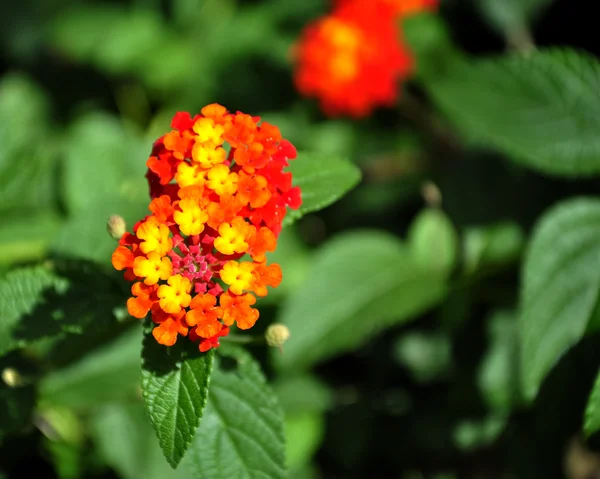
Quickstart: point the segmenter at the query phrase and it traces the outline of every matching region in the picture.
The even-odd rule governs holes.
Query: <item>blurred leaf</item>
[[[144,177],[146,160],[151,146],[145,146],[140,136],[128,129],[114,117],[99,112],[79,118],[71,127],[67,135],[64,184],[64,196],[72,215],[58,237],[53,246],[54,250],[65,254],[108,263],[112,251],[116,246],[116,242],[106,234],[106,221],[111,214],[118,214],[124,217],[130,227],[146,215],[148,200],[147,185]]]
[[[409,369],[412,375],[419,382],[426,383],[439,378],[449,371],[452,365],[452,347],[450,339],[446,336],[442,334],[426,334],[418,332],[408,333],[399,338],[395,345],[395,356],[398,361]]]
[[[7,264],[40,259],[44,257],[52,240],[58,232],[62,223],[59,216],[49,211],[31,214],[24,212],[20,213],[16,212],[4,215],[2,224],[0,228],[0,263]]]
[[[100,113],[93,113],[78,119],[71,126],[67,136],[65,150],[65,180],[64,196],[70,210],[75,213],[84,211],[88,212],[106,200],[119,199],[125,203],[129,201],[144,201],[147,197],[147,189],[144,177],[150,146],[144,145],[139,137],[127,131],[126,127],[115,117]]]
[[[114,403],[101,408],[92,418],[91,429],[94,442],[102,458],[124,479],[173,479],[178,478],[182,479],[190,477],[182,469],[174,471],[165,460],[159,446],[158,442],[142,405],[137,403],[129,404],[118,404]]]
[[[325,426],[323,416],[319,413],[302,413],[304,414],[287,415],[285,421],[285,428],[286,448],[287,464],[290,469],[296,469],[308,463],[318,449],[324,435],[324,430]]]
[[[482,448],[488,447],[497,440],[502,433],[506,425],[507,420],[502,417],[497,417],[492,416],[480,421],[463,421],[457,426],[454,432],[454,439],[456,444],[461,450],[469,452]]]
[[[590,55],[566,49],[551,49],[543,51],[532,51],[526,55],[516,54],[474,62],[454,61],[445,68],[444,72],[429,76],[424,80],[425,86],[433,99],[453,123],[467,135],[480,143],[494,147],[524,165],[545,173],[570,177],[594,175],[600,172],[600,141],[597,132],[600,127],[600,98],[597,94],[600,84],[600,67],[597,60]]]
[[[442,17],[436,13],[430,12],[423,12],[407,16],[402,22],[402,33],[416,60],[416,77],[421,78],[428,78],[443,73],[445,68],[455,60],[461,58],[461,54],[454,46],[447,28]]]
[[[297,210],[289,210],[284,220],[284,225],[288,225],[306,214],[320,210],[333,203],[358,184],[361,177],[360,170],[347,160],[322,154],[299,152],[297,158],[291,161],[288,170],[293,174],[293,185],[302,188],[302,206]]]
[[[274,393],[267,384],[259,366],[247,352],[237,348],[232,348],[222,345],[218,351],[215,371],[211,379],[209,400],[202,423],[190,449],[190,473],[195,477],[209,477],[215,479],[228,479],[233,477],[260,478],[286,478],[285,459],[285,442],[283,420],[283,414]]]
[[[418,264],[424,268],[445,277],[449,276],[456,262],[458,253],[458,236],[451,221],[443,211],[437,209],[429,208],[420,212],[410,226],[408,234],[408,239],[412,254]]]
[[[600,428],[600,373],[596,379],[589,397],[585,412],[584,431],[588,436],[597,432]]]
[[[180,340],[175,346],[169,347],[158,344],[149,330],[144,336],[142,351],[142,387],[145,406],[159,441],[160,446],[169,464],[175,469],[183,457],[196,433],[206,405],[209,384],[213,363],[213,350],[201,354],[193,342]]]
[[[9,387],[4,381],[0,381],[0,403],[3,407],[0,407],[0,439],[5,435],[17,432],[31,425],[33,409],[35,405],[35,388],[31,385]]]
[[[111,343],[83,357],[80,361],[69,366],[51,373],[43,378],[39,384],[40,402],[77,409],[87,409],[107,403],[135,397],[139,386],[141,371],[139,361],[141,331],[136,327],[119,337]]]
[[[40,88],[26,77],[19,74],[10,74],[3,77],[0,83],[0,143],[2,147],[0,151],[0,210],[5,211],[13,209],[24,211],[39,208],[46,208],[54,203],[55,197],[54,183],[56,167],[56,147],[50,133],[48,114],[48,102]]]
[[[279,399],[279,402],[287,415],[297,415],[309,412],[323,412],[330,407],[333,399],[332,393],[328,387],[314,376],[306,374],[301,376],[283,377],[272,385]]]
[[[277,303],[294,291],[304,282],[308,273],[310,264],[311,252],[301,240],[295,226],[283,229],[277,240],[277,250],[269,254],[269,262],[279,264],[284,272],[284,278],[280,286],[270,291],[268,296],[260,299],[259,305],[263,305]]]
[[[491,316],[487,322],[488,349],[480,364],[477,379],[479,387],[490,409],[496,413],[509,413],[514,406],[520,401],[519,360],[518,336],[516,315],[510,312],[498,312]]]
[[[4,354],[27,343],[26,339],[18,337],[15,333],[20,319],[24,316],[33,313],[39,305],[45,303],[44,294],[46,290],[57,290],[65,287],[66,283],[64,279],[59,278],[44,266],[35,266],[16,270],[9,273],[0,281],[0,354]]]
[[[51,459],[59,479],[79,479],[82,475],[83,470],[81,445],[69,443],[62,441],[55,441],[47,439],[44,441],[47,451],[50,453]]]
[[[340,236],[330,241],[315,256],[308,281],[284,302],[278,320],[290,328],[291,336],[277,362],[284,369],[306,368],[314,363],[357,347],[379,331],[391,325],[405,322],[430,308],[442,299],[446,292],[446,285],[439,275],[425,271],[417,265],[408,248],[395,238],[386,234],[374,232],[355,232]]]
[[[544,378],[565,352],[581,339],[585,332],[599,298],[600,282],[600,200],[589,198],[579,198],[565,201],[554,207],[544,215],[537,225],[528,249],[522,271],[521,309],[519,329],[522,351],[521,364],[525,398],[531,400],[535,397]]]
[[[478,271],[487,268],[492,268],[509,264],[518,260],[521,254],[525,240],[524,234],[521,229],[516,223],[506,222],[482,227],[474,227],[467,229],[464,235],[463,257],[465,272],[468,274],[473,274]]]
[[[518,32],[527,30],[528,25],[533,17],[550,4],[554,0],[474,0],[492,26],[496,27],[501,32],[511,34],[511,32]]]

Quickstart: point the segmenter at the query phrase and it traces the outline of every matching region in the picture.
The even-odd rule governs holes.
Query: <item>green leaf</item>
[[[144,336],[142,352],[142,387],[145,406],[159,441],[160,446],[171,467],[176,468],[183,457],[196,433],[205,408],[213,362],[213,350],[201,354],[195,344],[187,340],[180,340],[175,346],[169,347],[158,344],[149,331]]]
[[[589,396],[585,412],[584,431],[587,436],[594,434],[600,430],[600,373],[599,373],[592,388],[592,390]]]
[[[298,376],[284,376],[272,385],[286,414],[291,415],[301,414],[309,412],[323,412],[331,406],[333,400],[332,393],[326,384],[325,384],[312,375],[306,374]]]
[[[314,153],[305,153],[299,152],[297,158],[291,161],[288,170],[293,174],[293,185],[301,188],[302,194],[302,206],[297,210],[289,210],[284,220],[284,225],[288,225],[306,214],[320,210],[330,205],[343,196],[358,184],[361,178],[360,170],[347,160],[333,156]]]
[[[23,211],[12,211],[3,216],[3,221],[0,227],[0,264],[6,264],[43,259],[46,254],[51,242],[59,231],[62,222],[59,216],[49,211],[41,211],[37,214]]]
[[[570,177],[589,176],[600,173],[600,137],[596,134],[600,128],[600,63],[589,54],[566,49],[550,49],[521,54],[515,54],[473,62],[447,60],[442,69],[424,79],[425,86],[432,98],[454,124],[470,138],[501,151],[521,164],[545,173]]]
[[[285,279],[278,288],[272,289],[266,297],[260,299],[260,306],[277,303],[290,294],[304,282],[309,269],[311,254],[309,249],[302,241],[296,228],[292,226],[282,230],[278,238],[276,251],[269,254],[269,262],[276,263],[280,265],[285,275]]]
[[[190,449],[190,470],[194,477],[204,477],[214,479],[227,479],[235,477],[254,478],[286,478],[285,461],[285,443],[282,412],[275,395],[267,384],[258,364],[243,350],[222,345],[218,350],[217,363],[211,382],[209,400],[202,423]]]
[[[466,452],[472,452],[479,449],[488,447],[496,441],[505,428],[508,420],[504,417],[491,416],[479,421],[464,421],[458,424],[454,432],[454,440],[458,448]]]
[[[150,145],[144,145],[143,141],[115,117],[101,113],[93,113],[79,118],[71,126],[66,137],[65,158],[64,197],[70,210],[74,212],[88,211],[98,206],[98,203],[113,198],[134,201],[142,201],[147,199],[147,189],[144,177],[146,168],[145,164],[150,150]]]
[[[77,479],[82,477],[83,468],[82,459],[82,450],[81,445],[68,443],[63,441],[54,441],[46,438],[44,442],[45,447],[51,458],[54,468],[59,479]]]
[[[325,428],[324,419],[321,413],[304,413],[287,416],[285,420],[286,454],[289,468],[296,469],[301,467],[308,463],[318,449],[324,436]]]
[[[99,262],[108,263],[116,243],[106,232],[106,221],[110,215],[117,214],[123,217],[130,227],[148,213],[147,206],[149,202],[146,181],[144,177],[150,145],[143,142],[141,136],[123,124],[116,118],[106,114],[96,113],[84,116],[75,121],[68,132],[65,149],[64,198],[71,213],[71,216],[53,245],[54,251]]]
[[[65,287],[65,281],[60,279],[47,268],[43,266],[36,266],[13,271],[7,274],[0,282],[0,356],[27,343],[26,332],[19,331],[18,324],[20,319],[35,312],[37,308],[44,307],[45,301],[44,295],[46,291],[55,292],[57,288]]]
[[[0,208],[3,212],[16,209],[23,211],[46,208],[55,201],[55,188],[56,154],[55,141],[50,132],[48,115],[49,107],[47,99],[39,87],[25,76],[15,73],[4,76],[0,82],[0,138],[1,147],[0,154]]]
[[[530,400],[535,397],[544,378],[567,350],[580,340],[585,332],[598,300],[600,284],[600,200],[588,198],[578,198],[563,202],[552,209],[543,216],[536,228],[527,252],[522,272],[521,310],[519,325],[519,332],[522,350],[521,365],[522,378],[525,397]]]
[[[464,269],[467,274],[473,274],[482,270],[504,266],[514,262],[518,260],[522,252],[525,240],[524,232],[516,223],[505,222],[483,227],[476,227],[468,228],[464,235],[463,255]]]
[[[414,378],[419,382],[423,383],[427,383],[442,377],[449,371],[452,366],[452,345],[449,337],[443,334],[426,334],[419,332],[412,332],[404,335],[395,343],[395,356],[398,361],[409,369]]]
[[[113,326],[115,319],[113,311],[116,305],[122,302],[122,295],[119,284],[113,283],[113,279],[95,265],[84,261],[57,260],[47,262],[42,266],[29,267],[11,271],[0,282],[0,355],[39,339],[56,336],[66,333],[81,334],[85,332],[98,332]]]
[[[307,282],[283,303],[278,321],[287,325],[291,331],[291,337],[285,345],[283,355],[277,355],[279,366],[285,369],[306,368],[317,362],[358,347],[379,331],[394,324],[404,323],[429,309],[441,300],[446,292],[446,284],[439,275],[422,269],[411,255],[409,248],[393,236],[382,233],[365,231],[344,234],[330,241],[315,255]]]
[[[416,262],[424,268],[445,277],[449,276],[456,262],[458,254],[458,236],[451,221],[443,211],[436,209],[426,209],[421,211],[411,225],[408,234],[409,245]]]
[[[142,405],[138,403],[126,404],[115,403],[103,407],[92,417],[91,426],[92,438],[102,459],[109,465],[124,479],[183,479],[189,477],[183,468],[174,471],[164,459],[156,437]]]
[[[521,400],[519,374],[519,354],[516,315],[510,312],[497,312],[488,319],[487,323],[488,349],[479,367],[477,378],[479,388],[488,405],[493,412],[501,414],[509,413]]]
[[[86,410],[106,403],[135,398],[138,390],[141,373],[139,359],[141,330],[135,327],[107,345],[90,353],[77,362],[47,375],[40,381],[39,386],[40,403]]]

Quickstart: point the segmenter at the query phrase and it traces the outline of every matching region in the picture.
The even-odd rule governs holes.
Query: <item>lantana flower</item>
[[[355,117],[368,116],[374,108],[382,106],[393,106],[399,95],[401,81],[411,74],[413,67],[412,57],[402,41],[402,33],[398,23],[403,16],[422,10],[435,8],[437,0],[336,0],[331,13],[307,25],[293,51],[296,66],[294,79],[297,88],[302,95],[318,98],[322,109],[329,116],[347,115]]]
[[[182,336],[198,342],[201,352],[219,346],[219,338],[226,336],[234,324],[240,329],[250,329],[260,316],[255,306],[256,297],[266,296],[269,287],[277,287],[283,278],[280,265],[267,262],[267,253],[275,250],[287,208],[298,209],[301,203],[300,189],[292,186],[292,175],[284,170],[297,155],[294,146],[283,138],[278,128],[244,113],[230,113],[222,105],[210,104],[194,117],[187,113],[177,113],[172,120],[171,130],[155,142],[146,166],[150,193],[149,214],[122,235],[112,257],[113,267],[125,271],[125,278],[133,283],[127,307],[132,317],[143,318],[149,313],[155,325],[152,336],[161,344],[171,347]]]

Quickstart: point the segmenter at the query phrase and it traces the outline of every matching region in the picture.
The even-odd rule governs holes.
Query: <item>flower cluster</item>
[[[438,0],[335,0],[332,12],[307,26],[294,50],[296,64],[295,81],[298,90],[305,96],[318,98],[324,112],[331,116],[346,114],[355,117],[366,117],[376,106],[392,106],[399,95],[399,81],[411,74],[413,65],[412,58],[403,43],[398,25],[402,17],[422,10],[435,8]]]
[[[282,137],[278,128],[244,113],[230,113],[220,104],[205,106],[193,119],[188,113],[177,113],[173,119],[171,131],[156,141],[147,163],[151,202],[149,208],[151,214],[136,224],[132,233],[125,232],[112,256],[113,267],[125,271],[125,278],[134,282],[127,305],[129,314],[142,319],[150,313],[154,323],[153,336],[160,344],[172,346],[180,335],[198,342],[202,352],[219,345],[219,338],[227,335],[234,324],[241,329],[250,329],[259,317],[259,311],[253,307],[257,297],[266,296],[268,286],[277,287],[283,278],[279,265],[266,263],[266,253],[275,250],[287,207],[296,209],[301,205],[300,189],[292,186],[291,173],[282,171],[296,155],[295,148]]]

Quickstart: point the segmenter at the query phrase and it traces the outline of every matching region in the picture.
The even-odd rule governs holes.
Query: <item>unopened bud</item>
[[[424,199],[428,206],[436,208],[441,206],[442,200],[442,195],[440,190],[432,181],[426,181],[422,186],[421,192]]]
[[[281,348],[285,342],[289,339],[290,335],[290,331],[288,327],[280,323],[276,323],[269,326],[266,331],[265,336],[266,341],[269,346],[274,347]]]
[[[108,218],[107,224],[107,230],[110,235],[113,239],[120,239],[126,231],[126,222],[121,216],[117,215],[113,215]]]
[[[18,387],[24,384],[21,376],[16,369],[8,367],[2,370],[1,376],[4,383],[8,386],[12,388]]]

